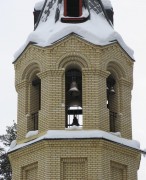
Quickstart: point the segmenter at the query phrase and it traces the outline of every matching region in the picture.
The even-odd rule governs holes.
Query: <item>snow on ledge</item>
[[[38,134],[38,130],[34,131],[29,131],[26,135],[25,137],[28,138]]]
[[[17,144],[16,140],[13,140],[10,145],[10,149],[13,149]]]
[[[16,145],[16,146],[9,149],[9,152],[11,152],[27,146],[31,144],[35,143],[42,140],[57,139],[92,139],[102,139],[100,138],[107,140],[129,147],[142,151],[140,149],[140,143],[138,141],[125,139],[125,138],[118,137],[116,133],[114,134],[113,134],[106,132],[98,130],[63,130],[48,130],[46,134],[40,137],[28,142],[21,144]]]
[[[109,132],[112,134],[118,137],[121,137],[121,133],[119,132]]]
[[[82,130],[82,128],[83,127],[74,125],[68,128],[65,128],[65,130]]]

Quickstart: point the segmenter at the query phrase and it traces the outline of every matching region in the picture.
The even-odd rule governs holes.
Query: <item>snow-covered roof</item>
[[[38,22],[37,23],[34,31],[30,34],[25,43],[14,55],[15,59],[16,60],[30,42],[34,42],[37,45],[43,47],[49,46],[53,44],[55,42],[72,33],[74,33],[78,35],[83,39],[87,41],[96,45],[100,45],[102,46],[110,44],[116,41],[118,42],[123,49],[127,52],[129,56],[133,59],[133,50],[130,49],[125,43],[120,35],[115,31],[106,14],[105,11],[106,8],[111,8],[112,6],[110,0],[102,0],[102,4],[100,0],[89,0],[88,7],[89,8],[82,7],[82,17],[88,18],[88,20],[84,22],[80,23],[65,23],[61,22],[61,18],[65,17],[64,16],[63,0],[45,0],[45,4]],[[36,10],[41,8],[43,3],[42,2],[39,4],[35,5]]]
[[[109,133],[104,131],[98,130],[84,130],[78,129],[80,130],[73,129],[67,130],[48,130],[46,133],[46,134],[31,141],[29,140],[28,142],[20,144],[17,145],[13,143],[13,146],[11,146],[9,152],[12,152],[21,148],[25,147],[34,143],[36,143],[42,140],[59,139],[69,140],[74,139],[103,139],[126,146],[140,151],[140,146],[139,142],[134,140],[130,140],[123,138],[119,137],[119,134],[115,133]],[[39,132],[32,132],[28,135],[27,133],[27,137],[32,137],[30,136],[35,135]]]
[[[105,9],[111,9],[112,7],[111,1],[109,0],[101,0],[103,5]]]
[[[38,11],[42,10],[45,0],[43,0],[41,1],[36,3],[34,7],[34,9]]]
[[[105,9],[111,9],[112,7],[111,1],[109,0],[101,0],[102,3]],[[42,10],[43,6],[45,2],[45,0],[44,0],[37,2],[34,7],[35,10]]]

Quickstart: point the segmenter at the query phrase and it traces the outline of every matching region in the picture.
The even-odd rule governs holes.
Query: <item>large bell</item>
[[[81,107],[82,106],[81,101],[78,97],[76,98],[71,98],[68,104],[68,107],[79,107],[80,106]]]
[[[74,97],[79,96],[80,92],[77,86],[76,80],[75,82],[74,80],[71,84],[70,88],[68,92],[70,95]]]

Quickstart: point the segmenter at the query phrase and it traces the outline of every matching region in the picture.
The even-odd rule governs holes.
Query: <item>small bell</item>
[[[79,126],[78,120],[75,116],[75,114],[73,120],[73,121],[71,125],[73,126],[76,125],[74,126]]]
[[[109,92],[110,94],[114,95],[115,94],[115,90],[114,90],[113,86],[111,86]]]

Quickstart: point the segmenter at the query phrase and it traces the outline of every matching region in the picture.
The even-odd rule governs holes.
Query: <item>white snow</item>
[[[66,130],[48,130],[46,134],[40,137],[28,142],[21,144],[19,144],[14,147],[10,148],[9,152],[11,152],[13,151],[24,147],[37,142],[41,140],[52,139],[91,139],[89,138],[96,139],[102,139],[100,138],[107,140],[112,141],[110,142],[116,143],[133,148],[139,150],[140,150],[140,145],[138,141],[125,139],[125,138],[118,137],[110,133],[98,130],[81,130],[70,129]]]
[[[30,137],[38,134],[38,130],[34,131],[29,131],[26,135],[25,137],[28,138]]]
[[[43,0],[41,1],[36,3],[34,7],[35,10],[42,10],[45,0]]]
[[[143,152],[145,152],[145,153],[143,153],[143,156],[146,157],[146,149],[143,150]]]
[[[16,145],[17,144],[16,140],[13,140],[10,145],[10,149],[13,149]]]
[[[34,42],[36,45],[44,47],[52,45],[54,42],[59,40],[72,33],[74,33],[80,36],[81,38],[86,40],[96,45],[100,45],[102,46],[113,43],[118,40],[118,42],[123,49],[128,53],[131,58],[133,58],[133,52],[125,43],[122,38],[113,28],[106,19],[103,13],[96,14],[91,8],[90,13],[90,19],[83,23],[75,23],[77,24],[71,23],[62,23],[61,21],[61,17],[63,17],[63,7],[61,7],[60,12],[60,18],[55,24],[55,15],[57,4],[57,0],[50,9],[50,13],[48,17],[47,17],[46,13],[43,13],[40,21],[36,29],[36,30],[31,33],[30,34],[24,45],[16,52],[14,56],[15,60],[17,59],[26,47],[30,42]],[[103,0],[103,2],[105,6],[109,6],[111,4],[109,0]],[[83,14],[85,13],[87,16],[87,10],[83,9]],[[47,7],[47,3],[46,6],[44,10],[44,12]]]
[[[103,5],[105,8],[106,9],[111,9],[112,7],[111,1],[109,0],[101,0],[103,4]]]
[[[81,17],[88,17],[89,15],[89,11],[87,9],[83,8],[83,13]]]
[[[74,33],[80,36],[84,39],[96,45],[104,45],[111,44],[113,40],[114,41],[118,41],[122,48],[133,58],[133,50],[130,49],[125,43],[120,35],[115,31],[114,30],[103,17],[103,15],[101,14],[97,16],[93,11],[91,15],[92,17],[92,21],[88,21],[80,24],[75,24],[61,23],[59,20],[56,24],[54,21],[54,18],[49,17],[48,21],[50,21],[48,23],[40,22],[40,23],[37,29],[30,34],[25,44],[15,53],[14,57],[16,60],[23,51],[28,44],[30,42],[34,42],[39,46],[46,47],[44,46],[49,46],[54,42],[66,36],[71,33]]]
[[[74,125],[70,127],[65,129],[66,130],[81,130],[82,128],[82,127]]]
[[[118,137],[121,137],[121,133],[119,132],[109,132],[112,134]]]

